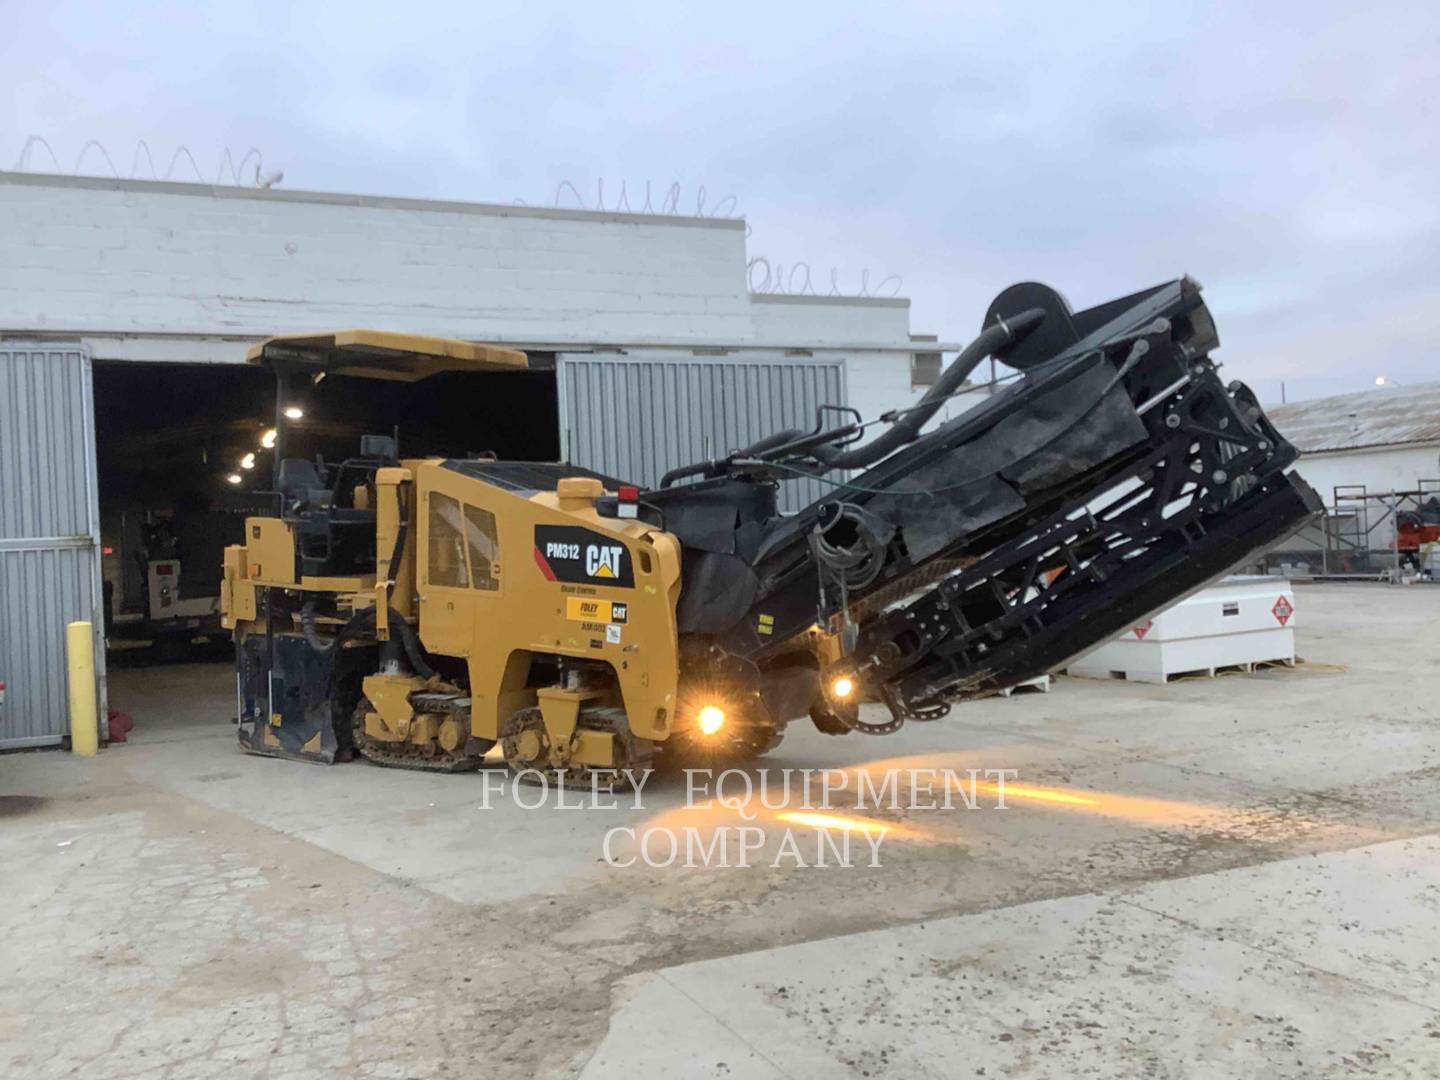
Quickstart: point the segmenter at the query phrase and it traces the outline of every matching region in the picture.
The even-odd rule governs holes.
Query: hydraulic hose
[[[368,616],[373,620],[373,609],[367,609],[356,614],[344,625],[336,636],[328,641],[320,637],[315,626],[315,602],[313,598],[307,600],[300,610],[299,619],[303,634],[307,642],[314,651],[323,655],[328,654],[336,648],[363,616]]]
[[[853,450],[842,452],[822,446],[809,451],[809,455],[830,469],[862,468],[873,464],[905,444],[914,441],[923,427],[982,361],[999,349],[1020,340],[1038,327],[1045,317],[1043,308],[1031,308],[1008,320],[1000,320],[986,329],[961,352],[916,406],[906,410],[886,431],[870,442]]]
[[[765,437],[738,452],[742,457],[755,457],[801,438],[810,433],[800,429],[787,429]],[[666,472],[661,479],[660,488],[669,488],[678,480],[692,476],[708,474],[722,463],[712,460],[690,464]]]
[[[424,679],[432,678],[437,673],[427,664],[422,647],[415,629],[395,609],[389,608],[389,620],[393,630],[398,628],[403,648],[415,674]]]
[[[895,531],[894,527],[873,518],[862,508],[853,504],[840,502],[829,504],[822,509],[822,518],[810,534],[809,541],[818,562],[827,569],[848,589],[860,590],[871,584],[885,566],[885,546]]]
[[[801,429],[787,429],[772,434],[761,439],[742,450],[741,455],[748,457],[755,457],[765,452],[779,447],[803,437],[808,433]]]
[[[322,655],[329,655],[335,652],[347,638],[352,637],[367,625],[375,623],[375,608],[367,608],[355,613],[329,641],[322,639],[316,631],[314,623],[314,602],[309,600],[301,609],[300,621],[303,634],[310,647]],[[432,678],[436,674],[426,660],[423,648],[414,629],[404,617],[392,607],[388,609],[388,619],[393,632],[398,631],[401,645],[414,673],[424,679]]]

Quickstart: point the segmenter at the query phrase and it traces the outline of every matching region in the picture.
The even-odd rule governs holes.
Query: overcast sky
[[[815,290],[830,292],[832,268],[844,292],[899,274],[913,303],[912,330],[964,341],[999,288],[1021,278],[1052,283],[1079,308],[1188,271],[1203,283],[1220,330],[1225,370],[1277,401],[1282,378],[1292,399],[1370,387],[1381,372],[1402,384],[1440,378],[1440,277],[1436,268],[1440,221],[1440,4],[1212,4],[820,4],[422,3],[94,3],[0,0],[0,167],[12,168],[29,134],[44,136],[68,172],[88,139],[101,140],[120,174],[130,176],[137,140],[146,139],[161,176],[181,143],[213,181],[225,146],[237,157],[256,146],[293,188],[552,205],[565,179],[593,206],[600,179],[612,205],[624,180],[632,208],[679,181],[681,210],[693,212],[702,184],[711,210],[727,195],[751,224],[750,253],[789,267],[805,261]],[[108,174],[109,166],[91,149],[81,171]],[[49,154],[33,148],[29,167],[49,172]],[[175,178],[195,178],[183,160]]]

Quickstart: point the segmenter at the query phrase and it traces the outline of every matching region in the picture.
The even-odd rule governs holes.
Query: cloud
[[[259,147],[292,187],[545,203],[568,178],[591,200],[599,178],[610,195],[683,182],[687,207],[704,184],[710,204],[733,192],[752,223],[751,251],[789,265],[804,260],[824,292],[833,266],[846,287],[899,272],[913,301],[912,328],[960,341],[971,334],[990,297],[1013,279],[1045,279],[1083,306],[1188,270],[1208,285],[1228,369],[1273,396],[1284,377],[1292,394],[1369,386],[1378,353],[1394,378],[1419,382],[1432,371],[1440,325],[1432,253],[1440,222],[1437,198],[1440,13],[1432,4],[1088,5],[589,5],[425,3],[88,5],[24,2],[6,7],[13,31],[0,47],[0,83],[11,106],[0,115],[0,148],[18,149],[30,132],[47,136],[67,170],[86,139],[101,138],[124,173],[137,138],[147,139],[162,172],[176,144],[187,143],[213,177],[223,148]]]

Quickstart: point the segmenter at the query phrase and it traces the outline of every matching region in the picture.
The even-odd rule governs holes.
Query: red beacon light
[[[638,518],[639,487],[633,485],[621,485],[617,492],[617,518]]]

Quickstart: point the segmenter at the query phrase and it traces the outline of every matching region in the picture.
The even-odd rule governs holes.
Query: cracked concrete
[[[685,965],[626,979],[608,1035],[583,1074],[586,1080],[643,1075],[794,1077],[841,1074],[908,1077],[1210,1077],[1433,1076],[1440,1065],[1440,994],[1433,979],[1440,941],[1434,922],[1409,922],[1437,906],[1440,838],[1431,836],[1173,880],[1106,895],[1067,897]],[[658,1027],[692,1032],[684,1045],[643,1037]]]
[[[684,787],[675,777],[652,782],[644,810],[523,812],[506,797],[483,809],[477,776],[434,776],[354,765],[328,769],[243,756],[234,748],[228,673],[221,664],[116,672],[111,699],[138,721],[131,741],[88,761],[50,752],[0,756],[0,940],[0,1073],[22,1077],[553,1076],[989,1076],[1434,1075],[1440,1071],[1440,939],[1434,934],[1440,827],[1440,590],[1327,585],[1300,589],[1302,670],[1155,686],[1062,679],[1053,693],[982,702],[884,740],[834,739],[797,726],[768,768],[1008,767],[1043,796],[1011,800],[1009,811],[875,811],[890,827],[881,868],[611,868],[599,858],[606,829],[693,821],[713,830],[731,818],[681,809]]]

